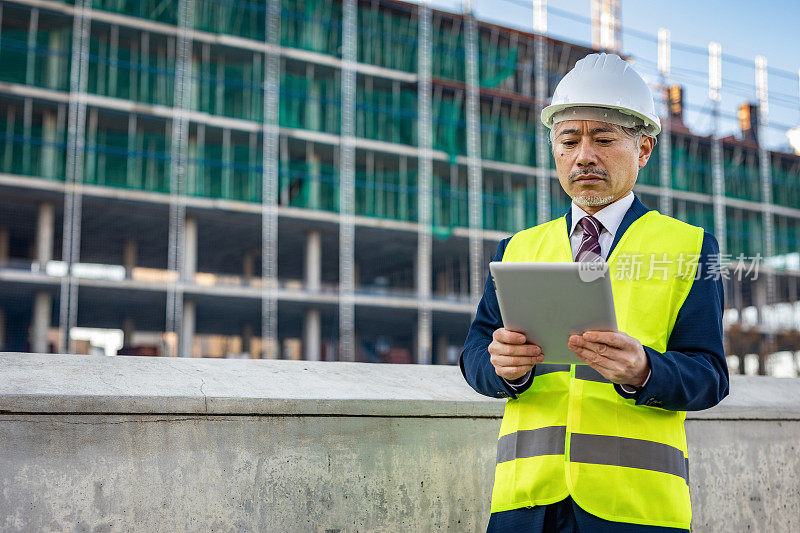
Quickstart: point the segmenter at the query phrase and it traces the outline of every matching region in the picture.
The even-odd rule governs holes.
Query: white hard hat
[[[642,120],[646,135],[654,137],[661,131],[660,119],[656,114],[651,92],[642,78],[628,63],[615,54],[593,53],[578,61],[573,69],[568,72],[556,87],[550,105],[542,110],[541,119],[545,126],[553,128],[553,115],[570,107],[597,107],[614,109]]]

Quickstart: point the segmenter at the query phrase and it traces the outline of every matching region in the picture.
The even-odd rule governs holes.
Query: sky
[[[656,81],[657,35],[659,28],[669,29],[672,45],[672,75],[669,81],[683,84],[687,106],[685,118],[688,126],[698,134],[710,134],[713,125],[710,114],[711,102],[708,96],[708,43],[714,41],[721,45],[723,55],[720,133],[726,135],[740,131],[734,116],[739,104],[747,100],[756,101],[754,61],[757,54],[767,57],[770,102],[767,143],[770,147],[788,149],[786,129],[800,125],[800,100],[798,74],[800,66],[800,34],[797,23],[800,19],[800,0],[779,0],[755,2],[751,0],[620,0],[622,7],[622,53],[633,58],[635,67],[648,81]],[[581,44],[591,44],[590,8],[591,0],[549,0],[548,5],[548,34],[552,37]],[[532,26],[531,0],[472,0],[478,18],[503,25],[530,31]],[[461,12],[461,0],[429,0],[434,8]]]

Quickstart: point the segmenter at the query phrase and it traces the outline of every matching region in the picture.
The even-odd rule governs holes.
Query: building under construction
[[[563,214],[570,203],[556,179],[546,133],[537,116],[563,75],[591,48],[481,22],[472,17],[389,0],[183,0],[172,2],[149,0],[7,0],[0,5],[0,349],[14,351],[86,351],[79,328],[122,330],[124,353],[193,356],[245,356],[367,361],[455,363],[499,238]],[[774,259],[800,250],[800,156],[770,151],[758,141],[758,106],[748,107],[750,134],[740,138],[700,137],[683,125],[676,87],[668,120],[650,162],[640,174],[635,191],[646,205],[714,232],[725,254],[767,258],[759,279],[726,280],[727,306],[739,310],[797,301],[797,268],[781,268]]]

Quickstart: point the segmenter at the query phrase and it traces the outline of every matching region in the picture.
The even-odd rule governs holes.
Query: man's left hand
[[[622,332],[594,331],[588,331],[580,335],[570,335],[568,342],[568,348],[574,352],[576,356],[614,383],[636,387],[642,387],[650,371],[649,361],[642,345],[638,340]]]

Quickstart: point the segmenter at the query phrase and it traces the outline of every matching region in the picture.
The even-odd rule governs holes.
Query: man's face
[[[639,169],[645,166],[653,149],[653,138],[643,136],[639,141],[627,135],[617,126],[608,123],[588,120],[570,120],[555,124],[553,150],[558,178],[563,189],[576,203],[592,214],[612,202],[628,194],[632,189],[637,178]]]

